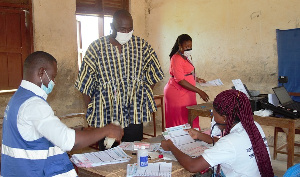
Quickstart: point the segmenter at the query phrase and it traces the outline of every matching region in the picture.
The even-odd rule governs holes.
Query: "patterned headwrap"
[[[213,102],[213,106],[215,110],[219,115],[227,117],[227,124],[224,136],[228,135],[234,124],[240,121],[242,125],[246,131],[250,139],[256,160],[261,176],[266,177],[274,177],[273,169],[272,168],[270,158],[266,146],[262,137],[259,131],[254,122],[253,117],[251,106],[250,102],[247,96],[243,93],[239,91],[235,90],[226,90],[217,95]]]

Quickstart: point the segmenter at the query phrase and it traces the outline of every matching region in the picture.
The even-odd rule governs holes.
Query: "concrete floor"
[[[282,177],[287,170],[287,155],[283,154],[278,154],[276,160],[273,160],[273,147],[269,147],[271,155],[271,161],[273,169],[275,176],[280,177]],[[153,134],[153,130],[154,131],[152,122],[151,122],[146,125],[144,125],[144,133]],[[157,136],[160,135],[161,135],[161,126],[157,126],[156,129]],[[295,155],[294,164],[300,163],[300,157],[296,157]],[[145,136],[143,137],[149,138],[149,136]]]

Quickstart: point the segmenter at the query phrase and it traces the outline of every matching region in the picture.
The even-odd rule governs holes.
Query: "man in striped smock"
[[[50,176],[77,176],[73,166],[68,156],[65,151],[83,148],[88,146],[106,137],[115,138],[119,141],[123,135],[122,127],[111,124],[104,127],[90,130],[76,130],[69,128],[61,122],[59,118],[55,116],[53,111],[46,100],[48,95],[52,91],[57,73],[57,61],[53,56],[45,52],[38,51],[29,55],[24,62],[23,79],[20,86],[9,102],[4,113],[3,126],[3,136],[1,152],[1,174],[3,177],[10,176],[35,177]]]
[[[151,113],[156,110],[156,106],[153,97],[152,87],[163,78],[163,73],[156,54],[152,47],[142,38],[132,35],[133,31],[133,21],[129,12],[125,10],[120,10],[114,13],[112,24],[111,22],[112,35],[102,37],[92,42],[86,52],[75,86],[83,95],[87,108],[87,114],[86,116],[88,124],[93,127],[102,127],[111,122],[118,121],[124,128],[124,135],[122,141],[138,141],[142,139],[143,127],[143,122],[150,121]],[[98,147],[103,148],[101,141]]]

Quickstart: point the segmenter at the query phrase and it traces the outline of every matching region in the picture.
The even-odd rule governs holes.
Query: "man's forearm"
[[[86,108],[88,107],[88,105],[91,101],[91,100],[90,96],[89,96],[85,94],[83,94],[83,97]]]
[[[81,149],[90,145],[100,140],[101,139],[105,138],[107,134],[107,130],[104,128],[92,128],[88,130],[87,129],[81,130],[76,130],[75,141],[75,142],[74,146],[72,150],[74,150]]]

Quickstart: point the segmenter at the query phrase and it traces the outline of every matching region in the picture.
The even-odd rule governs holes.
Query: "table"
[[[78,168],[78,176],[82,177],[101,176],[111,177],[120,176],[126,176],[127,170],[127,164],[132,164],[137,162],[136,155],[131,155],[132,151],[125,151],[128,155],[132,156],[132,158],[129,162],[125,163],[106,165],[97,167],[87,168]],[[191,173],[186,170],[176,161],[166,161],[167,163],[172,162],[172,177],[176,177],[189,176],[193,175],[193,173]],[[161,135],[160,136],[153,138],[151,138],[144,141],[146,141],[151,143],[155,143],[160,142],[164,139]],[[162,162],[164,160],[153,159],[155,160],[149,160],[149,163],[152,163],[156,161],[158,162]]]
[[[299,127],[300,127],[300,119],[283,118],[269,117],[262,117],[254,115],[254,120],[260,124],[261,125],[271,126],[275,127],[279,127],[283,129],[287,135],[287,168],[293,166],[294,162],[294,156],[295,136],[295,129]],[[192,127],[192,123],[195,118],[195,117],[199,116],[206,117],[210,117],[211,115],[211,110],[213,109],[212,104],[212,102],[207,102],[209,103],[205,103],[187,107],[188,111],[188,121]]]

